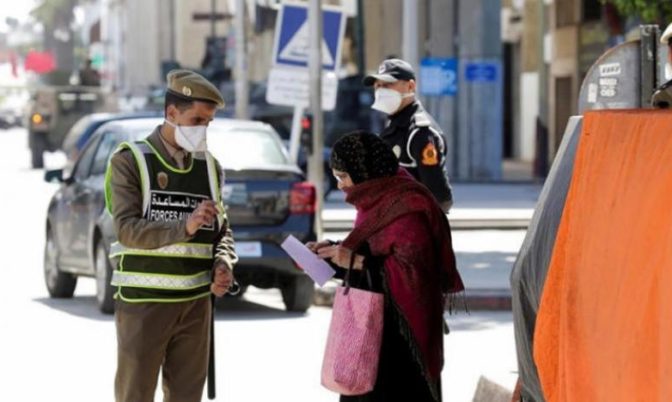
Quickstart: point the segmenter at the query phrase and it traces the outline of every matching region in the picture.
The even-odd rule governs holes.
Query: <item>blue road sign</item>
[[[431,57],[422,59],[420,66],[420,77],[419,86],[421,95],[430,96],[455,96],[458,91],[458,83],[457,79],[458,75],[458,62],[457,58],[446,58]]]
[[[468,63],[465,68],[465,77],[467,81],[472,82],[496,82],[499,78],[498,69],[499,71],[498,65],[494,63],[484,62],[480,62],[478,63]]]
[[[273,60],[276,66],[308,67],[309,53],[309,41],[308,11],[306,6],[292,4],[283,4],[281,10],[277,24]],[[334,72],[340,65],[340,55],[345,26],[345,17],[343,12],[333,9],[323,8],[323,36],[322,49],[323,69]]]

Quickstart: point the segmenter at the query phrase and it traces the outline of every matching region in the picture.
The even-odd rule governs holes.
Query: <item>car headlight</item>
[[[43,121],[44,120],[42,115],[38,113],[34,113],[31,117],[31,119],[32,123],[37,125],[42,123]]]

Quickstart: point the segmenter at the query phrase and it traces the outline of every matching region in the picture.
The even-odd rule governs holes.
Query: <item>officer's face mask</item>
[[[207,150],[207,142],[206,138],[207,126],[204,125],[200,126],[185,126],[177,125],[167,120],[166,123],[175,128],[175,141],[179,146],[188,152],[203,152]]]
[[[413,92],[402,94],[395,90],[388,88],[378,88],[375,92],[375,100],[372,106],[373,109],[378,110],[389,115],[395,113],[399,108],[402,102],[402,99],[415,96]]]

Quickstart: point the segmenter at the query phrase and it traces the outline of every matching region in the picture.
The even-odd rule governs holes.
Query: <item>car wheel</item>
[[[69,298],[73,296],[77,282],[77,277],[71,274],[62,272],[58,265],[58,253],[55,240],[51,228],[48,228],[44,254],[44,264],[43,264],[45,283],[50,296],[54,298]]]
[[[305,312],[312,305],[315,289],[313,281],[307,276],[302,275],[294,278],[281,289],[283,301],[288,312]]]
[[[112,271],[112,267],[109,261],[108,254],[103,241],[99,240],[96,247],[95,254],[95,268],[96,290],[96,297],[98,306],[101,312],[108,314],[114,313],[114,288],[111,284]]]

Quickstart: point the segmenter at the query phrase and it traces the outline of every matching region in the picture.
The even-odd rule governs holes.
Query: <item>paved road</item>
[[[103,316],[95,309],[93,280],[80,280],[74,299],[56,300],[48,298],[42,277],[42,250],[44,246],[44,225],[46,205],[56,186],[41,182],[42,172],[28,169],[29,154],[25,148],[26,134],[24,130],[0,131],[0,143],[4,152],[0,162],[0,223],[0,253],[3,257],[0,300],[2,323],[0,331],[0,400],[16,402],[55,401],[72,402],[112,402],[116,350],[114,326],[111,316]],[[284,313],[279,292],[250,289],[243,300],[228,299],[226,308],[218,312],[216,321],[219,401],[253,402],[268,401],[294,401],[317,402],[336,401],[337,397],[319,385],[320,364],[330,315],[328,308],[314,307],[305,315]],[[471,400],[479,376],[484,375],[505,386],[512,387],[515,377],[516,364],[510,313],[476,312],[448,318],[453,333],[446,337],[446,367],[443,373],[445,401],[467,402]],[[473,264],[477,265],[478,240],[473,238],[463,247],[475,256]],[[503,233],[490,232],[488,241],[497,244],[517,241],[502,237]],[[46,164],[58,165],[59,155],[48,155]],[[510,258],[512,243],[503,259]]]

